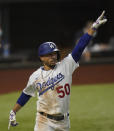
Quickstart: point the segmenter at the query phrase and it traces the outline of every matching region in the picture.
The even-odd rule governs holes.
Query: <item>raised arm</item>
[[[85,48],[89,43],[89,42],[92,38],[92,36],[95,32],[101,25],[106,23],[107,21],[107,20],[104,16],[105,11],[103,11],[99,18],[94,22],[90,29],[88,29],[87,33],[84,34],[80,39],[77,44],[72,51],[72,56],[76,63],[77,62],[79,61],[84,49],[85,49]]]

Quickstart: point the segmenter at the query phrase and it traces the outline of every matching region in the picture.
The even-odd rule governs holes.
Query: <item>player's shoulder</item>
[[[68,54],[65,58],[64,56],[63,60],[60,61],[62,62],[72,60],[73,60],[73,58],[71,54],[72,53]]]
[[[73,58],[71,53],[70,52],[67,56],[60,61],[59,65],[64,65],[68,66],[69,65],[73,66],[74,65],[78,67],[79,65],[79,63],[74,61],[76,60],[73,59]]]
[[[30,76],[29,78],[33,80],[34,79],[38,78],[40,73],[40,70],[42,69],[39,68],[33,72]]]
[[[58,66],[66,64],[66,61],[68,63],[71,58],[72,60],[72,58],[71,54],[68,54],[67,56],[62,59],[62,60],[57,63],[57,67]]]

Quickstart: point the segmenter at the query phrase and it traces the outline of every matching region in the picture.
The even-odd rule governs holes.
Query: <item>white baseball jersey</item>
[[[38,95],[37,107],[37,111],[40,112],[44,112],[50,114],[64,114],[68,112],[69,112],[70,93],[70,91],[72,80],[72,74],[74,71],[79,65],[79,64],[74,61],[71,54],[70,54],[61,61],[56,64],[55,68],[48,71],[44,70],[43,67],[41,67],[32,74],[29,79],[28,83],[26,87],[23,91],[26,94],[31,96],[35,96],[36,92],[35,94],[36,90]]]

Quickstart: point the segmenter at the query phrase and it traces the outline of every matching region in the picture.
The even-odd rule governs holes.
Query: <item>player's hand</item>
[[[107,21],[107,20],[104,15],[105,13],[105,11],[102,12],[102,13],[94,23],[93,22],[92,28],[94,29],[98,29],[101,25],[106,23]]]
[[[10,126],[17,126],[18,124],[16,121],[16,113],[12,110],[11,109],[9,116],[9,120],[8,131],[10,128]]]

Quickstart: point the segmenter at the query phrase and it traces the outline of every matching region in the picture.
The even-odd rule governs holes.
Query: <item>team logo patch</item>
[[[49,45],[51,49],[54,49],[56,46],[53,42],[49,42]]]

